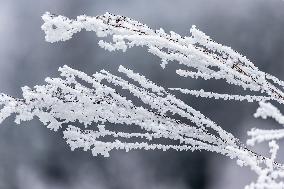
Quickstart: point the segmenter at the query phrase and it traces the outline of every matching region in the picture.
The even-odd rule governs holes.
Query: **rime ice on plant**
[[[103,70],[91,76],[65,66],[59,69],[61,73],[62,78],[46,78],[47,85],[36,86],[32,89],[28,87],[23,87],[23,99],[16,99],[2,94],[0,103],[4,106],[0,113],[1,121],[12,114],[16,114],[15,122],[27,121],[36,117],[49,128],[56,131],[64,125],[68,125],[64,132],[64,137],[72,150],[79,148],[86,150],[92,150],[93,155],[98,155],[109,156],[109,151],[113,149],[123,149],[127,151],[134,149],[154,149],[167,150],[172,149],[180,151],[189,150],[204,150],[217,152],[232,157],[239,157],[231,148],[246,151],[254,158],[255,154],[240,146],[237,139],[200,113],[170,94],[163,88],[155,84],[144,77],[132,71],[121,66],[119,68],[119,72],[123,73],[129,80],[133,80],[133,84],[122,78]],[[131,100],[121,95],[114,89],[118,87],[127,91],[139,99],[146,106],[144,107],[135,105]],[[121,127],[128,127],[140,128],[137,133],[131,133],[120,131]],[[172,118],[172,115],[178,115],[191,121],[193,125],[187,124],[179,120]],[[93,130],[86,130],[75,126],[76,121]],[[166,143],[160,143],[159,138],[168,139]],[[82,83],[85,82],[91,84],[91,89]],[[96,127],[91,123],[97,123]]]
[[[98,45],[109,51],[118,50],[124,51],[134,46],[146,46],[149,52],[161,58],[162,61],[161,65],[164,69],[166,64],[171,61],[175,61],[188,67],[188,70],[180,70],[175,71],[181,76],[186,77],[209,79],[222,79],[230,84],[237,85],[249,90],[261,92],[263,96],[252,96],[248,95],[244,96],[239,95],[211,94],[202,91],[186,90],[188,91],[179,90],[182,92],[203,97],[239,100],[257,101],[270,100],[274,100],[283,103],[284,97],[282,89],[284,82],[269,74],[262,72],[245,57],[236,52],[231,48],[215,42],[208,36],[199,30],[193,25],[190,31],[192,36],[187,37],[183,37],[174,32],[170,32],[170,34],[165,33],[163,29],[157,30],[153,30],[147,26],[124,16],[114,15],[107,13],[103,15],[94,17],[90,17],[83,15],[74,20],[61,16],[57,16],[46,13],[43,17],[44,23],[42,27],[46,34],[46,40],[52,42],[69,40],[74,34],[84,29],[88,31],[95,31],[98,37],[112,36],[113,43],[100,40]]]
[[[45,23],[42,28],[46,33],[46,40],[51,42],[68,40],[76,33],[84,29],[88,31],[95,31],[98,37],[105,37],[110,35],[114,38],[112,43],[103,41],[99,41],[100,46],[110,51],[117,50],[125,51],[129,48],[135,46],[146,46],[151,53],[161,58],[161,65],[163,69],[171,60],[188,67],[185,71],[180,69],[175,72],[183,77],[223,80],[230,84],[240,86],[251,91],[261,92],[261,95],[257,95],[219,94],[211,91],[170,88],[170,90],[192,95],[199,97],[241,101],[245,100],[249,102],[258,101],[260,105],[254,117],[273,117],[280,125],[284,123],[284,117],[277,108],[271,105],[268,101],[275,101],[282,104],[284,99],[283,88],[284,82],[269,74],[262,72],[256,67],[245,57],[236,52],[229,47],[224,46],[215,42],[208,36],[193,26],[190,31],[191,37],[183,37],[173,32],[169,34],[165,33],[162,29],[158,30],[153,30],[145,25],[126,17],[114,15],[107,13],[103,15],[95,17],[80,16],[75,20],[71,20],[65,17],[59,16],[53,16],[48,13],[43,16]],[[274,168],[271,164],[275,159],[278,146],[274,140],[284,138],[283,129],[275,130],[267,130],[253,129],[247,133],[252,137],[246,142],[250,145],[254,145],[256,142],[271,141],[269,145],[271,149],[272,157],[263,162],[267,168],[260,167],[256,157],[248,156],[249,152],[228,146],[227,148],[239,155],[238,163],[243,165],[244,163],[252,168],[259,176],[257,181],[250,184],[245,188],[284,188],[283,183],[279,179],[283,178],[283,171]],[[68,29],[60,35],[52,35],[58,31],[53,29],[49,26],[54,25],[61,29],[66,24],[68,25]]]
[[[283,188],[283,166],[276,163],[276,155],[279,147],[275,141],[284,137],[283,129],[275,130],[267,130],[253,129],[247,133],[251,137],[246,144],[251,145],[264,141],[269,141],[271,157],[266,158],[249,150],[234,137],[208,118],[199,112],[175,97],[162,87],[158,86],[143,76],[121,66],[118,71],[122,73],[126,79],[103,70],[91,76],[65,66],[60,68],[61,78],[46,78],[47,84],[33,88],[23,87],[23,99],[17,99],[4,94],[0,95],[0,103],[2,107],[0,114],[0,123],[12,114],[16,115],[15,122],[27,121],[36,117],[49,128],[56,131],[63,127],[67,127],[63,132],[65,138],[71,149],[82,148],[86,150],[91,150],[94,156],[99,154],[107,157],[112,149],[122,149],[127,151],[135,149],[186,150],[205,150],[220,153],[237,159],[237,164],[249,166],[259,176],[257,181],[246,186],[247,189],[278,188]],[[175,91],[200,97],[228,100],[255,102],[260,104],[254,117],[271,118],[283,125],[284,117],[269,101],[274,101],[282,104],[284,99],[283,89],[284,82],[269,74],[262,72],[246,58],[233,50],[214,41],[194,26],[190,30],[191,36],[183,37],[173,32],[167,33],[162,29],[154,30],[145,25],[126,17],[107,13],[101,16],[91,17],[83,15],[74,20],[46,13],[43,17],[44,23],[41,28],[45,31],[47,41],[52,42],[69,40],[76,33],[84,29],[88,31],[95,31],[98,37],[112,36],[112,42],[99,41],[99,46],[109,51],[120,50],[124,51],[134,46],[146,46],[149,52],[161,58],[161,65],[164,69],[168,63],[174,61],[188,68],[175,70],[177,74],[183,77],[224,80],[229,84],[240,86],[251,91],[260,92],[260,95],[219,94],[210,91],[173,88],[169,88],[169,91]],[[126,91],[135,98],[139,99],[143,106],[135,104],[132,99],[122,95],[121,90]],[[136,128],[137,132],[127,132],[123,127]],[[191,124],[185,123],[182,119],[187,119]],[[177,114],[181,119],[174,118]]]

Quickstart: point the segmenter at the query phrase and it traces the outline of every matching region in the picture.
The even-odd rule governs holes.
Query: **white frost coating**
[[[44,23],[42,27],[46,34],[46,40],[52,42],[69,40],[74,34],[84,29],[88,31],[95,31],[99,37],[105,37],[109,35],[113,37],[112,43],[103,41],[99,41],[99,45],[103,48],[110,51],[119,50],[125,51],[134,46],[146,46],[151,53],[161,58],[162,62],[161,65],[164,69],[170,61],[175,61],[186,66],[191,70],[196,70],[196,72],[184,70],[177,70],[177,74],[187,77],[200,77],[206,79],[224,79],[227,83],[240,86],[251,91],[258,91],[264,93],[272,99],[282,103],[284,99],[283,91],[276,87],[275,84],[283,87],[284,82],[272,76],[261,71],[256,67],[246,58],[229,47],[220,44],[214,41],[204,33],[192,26],[191,31],[191,36],[187,37],[183,37],[173,32],[167,33],[162,29],[158,30],[154,30],[145,25],[126,17],[107,13],[96,17],[78,16],[77,19],[72,20],[62,16],[57,16],[46,13],[43,17]]]
[[[279,148],[279,147],[273,139],[269,144],[269,145],[271,156],[270,158],[266,160],[262,166],[257,165],[255,162],[251,161],[245,161],[250,163],[247,165],[255,172],[257,173],[258,177],[256,182],[253,182],[246,186],[245,185],[245,189],[283,189],[284,187],[284,183],[280,180],[283,180],[284,176],[284,170],[282,169],[277,169],[276,170],[272,163],[276,161],[276,155]]]
[[[212,92],[205,92],[203,89],[199,90],[193,90],[177,88],[169,88],[169,90],[176,91],[180,91],[181,93],[193,95],[197,97],[210,98],[218,99],[229,100],[243,101],[245,100],[249,102],[258,101],[271,100],[271,98],[269,97],[262,96],[244,95],[246,96],[228,94],[220,94]]]
[[[276,120],[279,124],[284,125],[284,116],[282,114],[279,109],[278,109],[270,103],[266,102],[261,102],[260,101],[259,106],[255,114],[254,115],[256,118],[261,117],[263,119],[267,119],[265,118],[270,117]]]
[[[222,79],[222,78],[221,74],[217,73],[208,74],[204,73],[197,71],[199,72],[195,72],[184,70],[178,69],[180,70],[176,70],[176,73],[181,76],[186,77],[190,77],[195,79],[202,78],[206,80],[210,79],[214,79],[219,80],[217,79]]]
[[[247,140],[247,144],[252,146],[256,144],[254,143],[260,143],[265,141],[278,140],[282,138],[284,138],[284,129],[270,130],[269,130],[255,129],[255,128],[249,131],[248,132],[248,136],[252,137],[251,138]]]
[[[82,72],[72,69],[66,65],[59,69],[61,78],[46,78],[47,85],[36,86],[32,89],[28,87],[23,87],[23,99],[18,99],[1,94],[0,102],[3,108],[0,113],[1,123],[6,118],[12,114],[16,115],[15,122],[27,121],[36,117],[49,128],[53,130],[57,130],[67,124],[70,126],[64,131],[64,137],[72,150],[79,148],[86,150],[91,150],[93,155],[102,155],[108,158],[110,150],[117,149],[122,149],[127,151],[135,149],[143,149],[147,150],[154,149],[167,150],[171,149],[181,151],[205,150],[219,153],[230,157],[239,159],[239,154],[230,148],[237,149],[247,154],[248,159],[257,159],[258,164],[263,162],[264,158],[252,152],[239,143],[239,141],[215,123],[177,98],[144,77],[128,69],[121,66],[118,70],[123,73],[129,78],[140,84],[138,85],[132,84],[127,81],[104,70],[97,73],[92,76],[89,76]],[[135,105],[131,100],[121,95],[112,87],[113,85],[129,92],[140,100],[147,108]],[[119,127],[134,127],[138,129],[138,132],[131,132],[121,131]],[[74,125],[78,122],[87,127],[93,127],[93,131],[81,129]],[[192,126],[178,119],[173,118],[174,114],[191,121]],[[83,81],[92,84],[91,88],[83,85]],[[158,138],[168,139],[162,143]],[[135,141],[138,137],[140,142]],[[174,141],[179,142],[174,144]]]
[[[153,91],[151,92],[156,92],[160,94],[163,92],[165,92],[165,89],[162,87],[158,86],[154,83],[149,80],[143,76],[138,74],[139,73],[134,73],[133,71],[123,67],[123,66],[120,65],[118,71],[123,73],[127,75],[127,77],[128,77],[139,83],[140,85],[146,89],[150,89]]]
[[[56,16],[56,17],[48,13],[47,13],[41,17],[47,23],[42,26],[43,31],[44,29],[47,33],[45,39],[50,42],[55,42],[59,40],[66,41],[64,40],[68,40],[72,38],[73,33],[79,32],[81,30],[81,26],[79,24],[75,27],[74,27],[71,25],[72,21],[65,17],[61,16]],[[51,28],[52,28],[52,30],[48,30]]]
[[[275,141],[284,137],[284,129],[268,130],[253,129],[247,133],[251,138],[246,142],[249,145],[269,140],[271,158],[265,158],[249,150],[232,135],[199,112],[169,93],[162,87],[155,84],[141,75],[121,66],[119,68],[119,72],[123,73],[132,83],[103,70],[91,76],[63,65],[59,70],[62,78],[46,78],[47,84],[33,88],[23,87],[23,99],[17,99],[4,94],[0,94],[0,123],[13,114],[17,115],[14,122],[28,121],[36,117],[49,128],[55,131],[64,126],[69,125],[63,133],[66,140],[72,150],[79,148],[86,150],[91,150],[93,155],[102,155],[108,158],[110,150],[117,149],[122,149],[127,151],[135,149],[183,150],[205,150],[220,153],[236,159],[240,166],[249,166],[258,176],[257,181],[247,185],[245,189],[283,189],[284,167],[276,162],[276,155],[279,147]],[[99,46],[110,51],[120,50],[124,51],[134,46],[142,46],[147,47],[149,52],[161,58],[161,67],[165,68],[169,62],[174,61],[185,66],[184,70],[176,70],[177,74],[183,77],[224,80],[229,84],[240,86],[251,91],[261,92],[261,96],[245,95],[235,95],[176,88],[169,89],[199,97],[244,101],[259,101],[259,107],[253,116],[265,118],[270,117],[283,125],[284,117],[277,108],[267,101],[275,101],[282,104],[284,99],[284,82],[269,74],[262,72],[249,60],[229,47],[219,44],[194,26],[190,29],[191,36],[183,37],[173,32],[166,33],[163,29],[153,30],[145,25],[126,17],[107,13],[97,17],[79,16],[75,20],[47,13],[42,16],[45,23],[41,26],[46,35],[45,39],[49,42],[65,41],[71,39],[74,34],[82,30],[95,31],[98,37],[112,36],[112,42],[99,41]],[[128,91],[132,96],[139,100],[143,106],[138,106],[130,99],[118,93],[117,88]],[[126,132],[127,129],[120,130],[121,127],[136,127],[138,132]],[[79,123],[86,127],[93,126],[92,131],[79,128]],[[84,86],[85,82],[93,87]],[[165,139],[162,143],[160,138]]]
[[[258,178],[256,182],[253,182],[245,187],[245,189],[284,189],[284,183],[283,181],[284,177],[284,168],[278,169],[274,169],[276,168],[272,164],[276,162],[276,155],[279,148],[275,140],[279,140],[284,138],[284,129],[274,129],[266,130],[258,129],[254,128],[247,132],[250,137],[247,141],[247,144],[253,146],[258,143],[269,141],[269,144],[271,156],[272,157],[264,161],[264,166],[261,170],[256,172],[258,174]],[[264,119],[270,117],[276,120],[279,124],[283,125],[284,121],[284,117],[278,109],[270,103],[266,102],[259,102],[259,107],[254,115],[256,118],[260,117]],[[277,80],[274,78],[275,82]],[[282,83],[277,83],[280,85]],[[254,165],[249,165],[252,167]]]

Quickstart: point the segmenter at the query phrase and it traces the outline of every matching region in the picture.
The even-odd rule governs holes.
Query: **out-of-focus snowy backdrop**
[[[40,27],[42,23],[41,16],[46,11],[67,16],[73,18],[82,14],[93,16],[108,12],[128,16],[144,23],[155,29],[163,28],[167,31],[173,31],[185,35],[189,35],[189,28],[193,24],[220,43],[227,45],[240,52],[251,60],[262,70],[284,79],[284,2],[279,0],[157,0],[126,0],[116,1],[83,0],[77,1],[59,0],[0,0],[0,92],[19,97],[21,93],[20,87],[27,85],[31,86],[44,83],[44,78],[48,76],[58,76],[57,68],[65,64],[90,74],[102,69],[109,70],[115,72],[120,64],[139,72],[159,84],[166,87],[181,87],[195,89],[211,89],[217,92],[233,92],[240,89],[233,87],[228,87],[221,82],[205,82],[200,80],[184,79],[177,76],[174,70],[176,64],[169,64],[168,69],[162,70],[159,65],[159,59],[147,53],[145,49],[137,48],[131,49],[125,53],[118,52],[112,53],[100,49],[97,44],[98,39],[93,32],[82,32],[69,41],[51,44],[44,41],[44,34]],[[72,153],[64,140],[61,133],[52,132],[46,128],[37,120],[17,126],[10,118],[0,126],[0,189],[99,189],[210,189],[241,188],[255,177],[245,168],[240,168],[232,161],[219,155],[206,152],[175,152],[133,151],[128,153],[117,151],[112,152],[110,158],[92,157],[90,152],[76,151]],[[253,104],[207,100],[176,94],[189,104],[199,110],[245,142],[246,136],[246,131],[253,127],[269,128],[276,127],[271,121],[255,120],[252,116],[257,106]],[[284,161],[283,155],[278,161]],[[259,151],[267,152],[260,147]]]

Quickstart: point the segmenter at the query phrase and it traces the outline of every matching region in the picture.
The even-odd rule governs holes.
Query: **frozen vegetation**
[[[161,59],[161,68],[166,69],[168,63],[179,63],[181,68],[175,71],[180,77],[198,78],[216,80],[223,80],[229,84],[242,87],[247,94],[221,94],[210,91],[175,88],[167,88],[157,85],[142,75],[122,66],[117,69],[119,73],[115,75],[105,70],[101,70],[90,76],[80,71],[64,66],[59,68],[60,78],[46,78],[46,85],[30,87],[22,87],[23,99],[18,99],[5,94],[1,94],[0,101],[2,108],[0,112],[0,123],[10,116],[15,115],[15,122],[19,124],[23,121],[28,121],[36,117],[51,130],[58,131],[63,131],[64,138],[70,146],[72,150],[80,148],[86,151],[90,150],[94,156],[101,155],[107,157],[111,155],[110,151],[115,149],[128,151],[133,149],[190,151],[203,150],[219,153],[236,160],[237,164],[241,166],[248,166],[258,175],[258,179],[247,185],[245,189],[279,189],[284,188],[284,166],[276,161],[276,157],[279,147],[276,141],[284,138],[284,129],[280,127],[276,130],[263,130],[256,128],[248,131],[248,138],[246,145],[200,112],[173,95],[177,92],[202,98],[211,98],[224,100],[245,101],[249,103],[260,103],[254,115],[257,118],[272,118],[282,126],[284,122],[284,117],[275,105],[281,105],[284,101],[284,82],[269,74],[261,71],[248,59],[229,47],[219,44],[194,26],[190,29],[191,35],[183,37],[174,32],[167,33],[162,29],[154,30],[139,22],[126,17],[107,13],[96,17],[80,16],[73,20],[63,16],[58,16],[47,13],[42,16],[44,22],[42,28],[46,34],[45,38],[47,42],[65,41],[71,39],[74,34],[83,30],[94,31],[100,38],[111,37],[111,42],[100,40],[99,46],[110,51],[120,50],[124,52],[128,49],[137,46],[146,47],[148,51]],[[267,142],[270,149],[271,157],[265,157],[254,152],[253,146],[261,142]],[[130,100],[129,95],[133,96]]]

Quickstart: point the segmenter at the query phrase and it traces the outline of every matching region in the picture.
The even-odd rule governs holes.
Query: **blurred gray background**
[[[120,64],[139,72],[164,87],[179,87],[235,93],[240,89],[236,87],[229,87],[223,83],[180,78],[175,73],[176,63],[169,64],[167,69],[163,70],[159,67],[160,60],[141,48],[134,48],[124,53],[120,52],[110,53],[99,48],[97,44],[99,39],[91,32],[82,32],[76,35],[70,41],[51,44],[44,41],[44,32],[39,28],[42,24],[41,15],[46,11],[67,16],[73,18],[82,14],[94,16],[108,12],[127,16],[142,22],[155,29],[163,28],[167,31],[174,31],[182,35],[189,35],[189,29],[193,24],[217,41],[231,47],[246,56],[262,70],[284,79],[284,2],[280,0],[142,0],[111,0],[107,1],[99,0],[24,0],[0,0],[0,91],[17,97],[21,97],[21,87],[26,85],[31,86],[44,83],[44,78],[48,76],[53,77],[58,77],[57,68],[65,64],[71,67],[91,74],[101,69],[111,70],[114,74]],[[77,151],[71,152],[60,133],[53,132],[44,127],[38,120],[16,125],[11,117],[0,126],[0,189],[143,189],[234,189],[241,188],[256,177],[246,168],[240,168],[232,160],[217,154],[206,152],[179,152],[133,151],[128,153],[121,151],[113,151],[110,158],[92,157],[90,152]],[[247,130],[253,127],[268,128],[280,127],[271,121],[256,120],[252,116],[258,105],[241,102],[229,102],[200,99],[184,95],[176,94],[180,98],[209,117],[223,127],[245,142]],[[267,153],[267,145],[256,147],[259,152]],[[280,152],[279,161],[284,162],[283,152]]]

